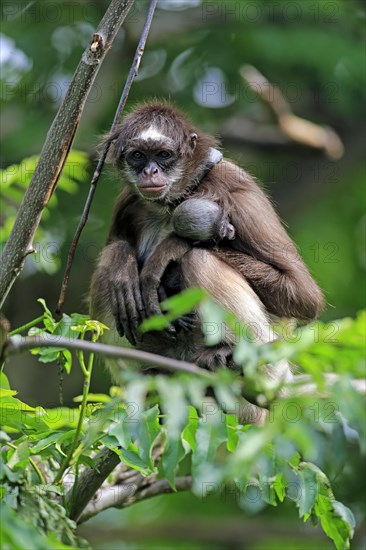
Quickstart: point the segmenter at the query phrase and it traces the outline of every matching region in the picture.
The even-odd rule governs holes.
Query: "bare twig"
[[[134,360],[149,364],[150,368],[159,368],[170,371],[182,372],[199,376],[213,382],[216,374],[203,369],[192,363],[134,349],[115,346],[75,339],[69,339],[61,336],[49,335],[49,339],[43,335],[18,338],[10,337],[6,340],[3,350],[3,357],[14,355],[24,351],[40,347],[51,347],[85,351],[109,357]],[[293,397],[297,395],[312,394],[316,393],[318,397],[325,397],[328,390],[343,378],[335,373],[323,373],[324,379],[324,392],[320,394],[310,375],[295,375],[290,382],[281,387],[281,394],[278,398]],[[359,394],[366,394],[366,379],[355,379],[350,382]]]
[[[61,314],[64,304],[70,273],[78,243],[83,229],[87,222],[93,198],[111,143],[107,142],[104,146],[92,178],[88,195],[82,215],[71,245],[68,256],[67,263],[63,279],[58,303],[55,311],[57,315]],[[127,79],[120,99],[110,131],[112,133],[115,129],[121,117],[133,80],[137,76],[140,64],[142,58],[157,2],[157,0],[151,0],[143,29]]]
[[[240,68],[240,74],[247,86],[257,94],[263,101],[267,103],[276,117],[280,128],[285,136],[296,142],[318,149],[324,149],[328,156],[333,159],[338,159],[342,157],[344,152],[344,146],[339,136],[332,128],[318,125],[297,116],[293,113],[289,104],[278,87],[271,83],[254,67],[249,65],[246,65]]]
[[[151,367],[161,368],[166,370],[183,372],[200,376],[212,381],[215,375],[197,366],[193,363],[177,360],[147,352],[141,351],[135,349],[125,348],[86,341],[78,339],[72,339],[51,335],[49,339],[39,335],[33,337],[13,338],[9,338],[5,345],[5,356],[13,355],[23,351],[41,347],[63,348],[71,350],[80,350],[102,355],[104,356],[125,359],[131,359],[146,363]]]
[[[76,132],[87,97],[100,67],[121,25],[129,12],[134,0],[112,0],[100,24],[83,54],[64,99],[49,131],[32,178],[26,191],[9,238],[4,248],[0,264],[0,308],[10,289],[23,267],[26,256],[34,251],[32,241],[43,211],[55,189],[62,171]]]

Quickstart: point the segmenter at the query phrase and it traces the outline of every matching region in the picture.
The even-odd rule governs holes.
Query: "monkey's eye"
[[[139,151],[135,151],[131,154],[131,158],[133,158],[135,160],[139,160],[144,158],[144,154]]]
[[[160,158],[165,159],[171,158],[172,154],[170,151],[165,150],[161,151],[156,155]]]

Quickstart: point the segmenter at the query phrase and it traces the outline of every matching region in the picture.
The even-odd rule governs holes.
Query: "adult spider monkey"
[[[111,144],[111,159],[118,169],[125,184],[115,206],[109,236],[91,283],[91,314],[106,323],[137,348],[195,362],[210,370],[221,364],[232,366],[230,335],[225,333],[221,344],[213,348],[205,347],[196,314],[193,319],[185,316],[164,332],[141,335],[139,325],[148,316],[161,312],[160,299],[192,286],[204,287],[217,302],[235,314],[240,321],[253,327],[259,342],[266,342],[274,338],[268,315],[308,320],[316,318],[323,306],[323,296],[300,257],[293,242],[287,234],[269,200],[251,176],[231,161],[224,159],[217,149],[215,139],[196,128],[178,111],[167,103],[150,102],[135,109],[107,139]],[[288,365],[268,368],[269,377],[289,376]]]

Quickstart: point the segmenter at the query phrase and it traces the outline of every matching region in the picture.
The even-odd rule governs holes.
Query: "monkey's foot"
[[[208,369],[213,371],[222,366],[233,369],[237,368],[233,360],[232,350],[229,346],[225,345],[220,345],[206,348],[198,354],[197,354],[195,359],[195,363],[202,368]]]
[[[196,325],[196,323],[197,317],[195,313],[190,313],[184,315],[178,319],[173,322],[173,326],[174,326],[177,332],[179,332],[182,330],[186,332],[192,332]]]

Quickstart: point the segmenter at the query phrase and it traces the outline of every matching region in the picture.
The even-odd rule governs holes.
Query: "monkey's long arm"
[[[220,186],[221,191],[216,200],[221,204],[220,199],[224,198],[223,208],[230,213],[231,221],[236,231],[236,238],[230,243],[221,244],[213,250],[216,255],[238,271],[246,278],[269,311],[276,315],[308,320],[316,318],[322,309],[324,303],[322,293],[308,271],[297,250],[281,223],[268,198],[249,175],[228,161],[224,161],[211,171],[198,195],[215,198],[215,189]]]
[[[145,316],[139,282],[139,272],[135,244],[128,233],[132,218],[136,221],[136,198],[126,190],[120,195],[115,208],[107,246],[104,248],[91,283],[92,305],[93,314],[98,318],[102,312],[108,311],[113,315],[119,335],[127,338],[132,345],[136,345],[137,341],[141,338],[138,328]]]
[[[290,269],[280,269],[256,259],[249,255],[235,250],[214,248],[213,253],[244,276],[265,306],[269,313],[282,317],[293,317],[300,320],[311,320],[316,318],[320,313],[323,307],[323,298],[321,292],[307,271],[301,266]]]
[[[109,309],[114,318],[117,330],[120,336],[125,336],[131,344],[135,346],[140,337],[138,328],[144,317],[144,309],[139,284],[138,266],[134,250],[126,240],[120,240],[111,243],[104,248],[98,267],[93,277],[91,287],[94,298],[92,314],[99,318],[100,313]]]

